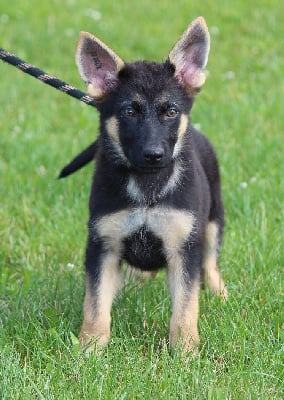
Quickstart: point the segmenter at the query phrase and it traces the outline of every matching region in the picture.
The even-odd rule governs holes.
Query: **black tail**
[[[64,178],[75,172],[86,165],[86,164],[90,162],[95,158],[96,152],[98,148],[98,140],[96,140],[96,141],[86,148],[69,163],[62,169],[58,177],[59,179]]]

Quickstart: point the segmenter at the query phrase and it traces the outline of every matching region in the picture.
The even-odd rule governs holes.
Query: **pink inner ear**
[[[193,88],[199,86],[198,83],[199,82],[200,70],[192,65],[187,68],[186,67],[179,70],[179,71],[175,76],[175,77],[180,84],[184,86],[188,86]]]
[[[180,84],[194,88],[202,85],[204,80],[204,75],[202,71],[203,67],[206,65],[207,59],[207,55],[206,46],[202,43],[197,43],[186,46],[182,51],[183,55],[180,61],[179,65],[177,65],[176,74],[176,78]]]
[[[203,69],[207,62],[207,47],[205,43],[203,42],[199,42],[201,43],[196,43],[191,45],[184,49],[185,55],[185,62],[188,64],[196,66],[197,69]]]
[[[117,66],[115,61],[107,51],[94,41],[90,38],[85,39],[80,52],[80,67],[82,72],[83,78],[86,82],[91,83],[97,90],[103,94],[107,93],[115,87],[117,83]]]

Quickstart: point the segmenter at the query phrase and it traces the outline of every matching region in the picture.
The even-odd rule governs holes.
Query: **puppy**
[[[190,124],[189,115],[195,96],[204,84],[206,76],[204,71],[209,53],[210,39],[204,18],[200,17],[192,22],[172,49],[164,63],[141,61],[126,63],[109,47],[89,33],[81,32],[78,44],[76,59],[80,74],[86,84],[89,94],[97,100],[100,114],[100,135],[98,140],[82,152],[73,162],[71,170],[65,167],[60,176],[66,176],[96,157],[96,166],[91,191],[89,206],[90,213],[85,265],[86,269],[86,292],[84,306],[84,318],[80,335],[81,344],[92,350],[95,342],[100,346],[106,344],[110,338],[111,312],[112,303],[120,283],[121,263],[125,262],[140,270],[153,272],[166,267],[172,303],[172,314],[170,322],[170,343],[173,348],[178,342],[185,352],[194,349],[199,343],[198,326],[198,299],[201,280],[205,279],[212,291],[226,299],[227,291],[218,269],[217,262],[224,224],[224,213],[220,189],[220,179],[217,158],[210,142]]]

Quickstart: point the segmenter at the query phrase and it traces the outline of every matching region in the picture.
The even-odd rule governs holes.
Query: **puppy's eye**
[[[124,108],[123,112],[125,116],[129,117],[133,117],[136,113],[136,111],[134,107],[132,106],[128,106]]]
[[[166,114],[165,114],[167,118],[175,118],[178,114],[178,110],[174,107],[169,107],[166,112]]]

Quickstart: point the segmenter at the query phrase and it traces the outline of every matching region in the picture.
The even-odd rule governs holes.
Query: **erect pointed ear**
[[[76,55],[76,61],[81,77],[85,82],[87,87],[88,93],[96,99],[101,100],[110,92],[115,88],[118,82],[118,73],[124,66],[124,62],[109,48],[102,42],[94,36],[86,32],[80,32]]]
[[[192,22],[188,27],[171,51],[169,57],[170,62],[174,65],[175,69],[174,75],[177,81],[184,87],[188,94],[192,95],[196,93],[200,87],[204,84],[206,77],[204,69],[207,63],[210,46],[210,37],[206,23],[203,17],[199,17]]]

